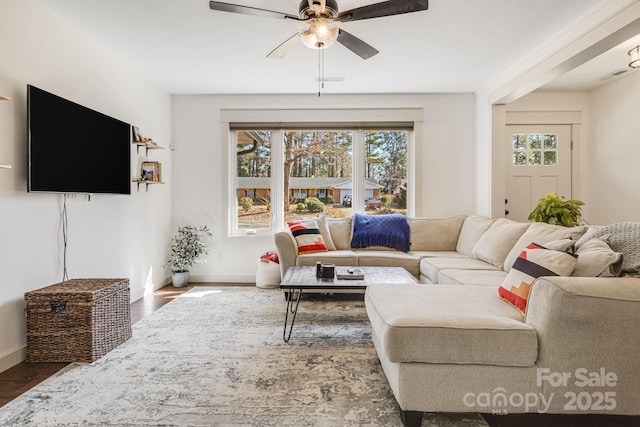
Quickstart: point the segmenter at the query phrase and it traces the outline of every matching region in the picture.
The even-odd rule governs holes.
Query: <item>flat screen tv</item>
[[[131,125],[28,84],[27,91],[28,119],[28,191],[50,193],[131,194]]]

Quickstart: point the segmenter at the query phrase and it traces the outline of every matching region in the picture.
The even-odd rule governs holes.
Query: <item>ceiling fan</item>
[[[277,47],[266,56],[270,58],[281,58],[300,41],[308,47],[315,49],[324,49],[337,41],[362,58],[367,59],[380,52],[362,40],[338,27],[334,22],[348,22],[428,10],[428,0],[390,0],[339,12],[336,0],[301,0],[299,7],[299,15],[294,15],[252,7],[214,1],[209,2],[210,9],[220,11],[275,18],[295,20],[301,22],[299,31]]]

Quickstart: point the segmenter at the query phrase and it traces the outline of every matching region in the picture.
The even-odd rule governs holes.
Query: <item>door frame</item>
[[[583,200],[583,195],[586,190],[586,177],[582,170],[582,165],[587,164],[584,158],[588,150],[582,149],[583,141],[587,140],[582,136],[585,131],[582,111],[508,111],[508,105],[496,105],[493,112],[494,118],[503,117],[502,123],[498,120],[494,121],[492,132],[493,146],[499,148],[493,150],[493,183],[492,214],[493,218],[504,217],[504,203],[506,192],[506,174],[505,141],[507,129],[507,125],[570,125],[572,146],[571,157],[571,197]]]

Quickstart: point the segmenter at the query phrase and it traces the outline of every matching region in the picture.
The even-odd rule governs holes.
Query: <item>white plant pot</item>
[[[185,271],[187,272],[176,272],[172,273],[172,282],[174,287],[182,287],[186,286],[189,282],[189,271]]]

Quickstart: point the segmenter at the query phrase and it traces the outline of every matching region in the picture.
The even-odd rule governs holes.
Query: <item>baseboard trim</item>
[[[143,288],[131,289],[130,299],[131,303],[143,298],[144,296],[153,292],[171,283],[171,278],[172,277],[168,276],[159,281],[152,283],[150,288]]]
[[[26,345],[14,351],[6,354],[0,357],[0,373],[26,360]]]

